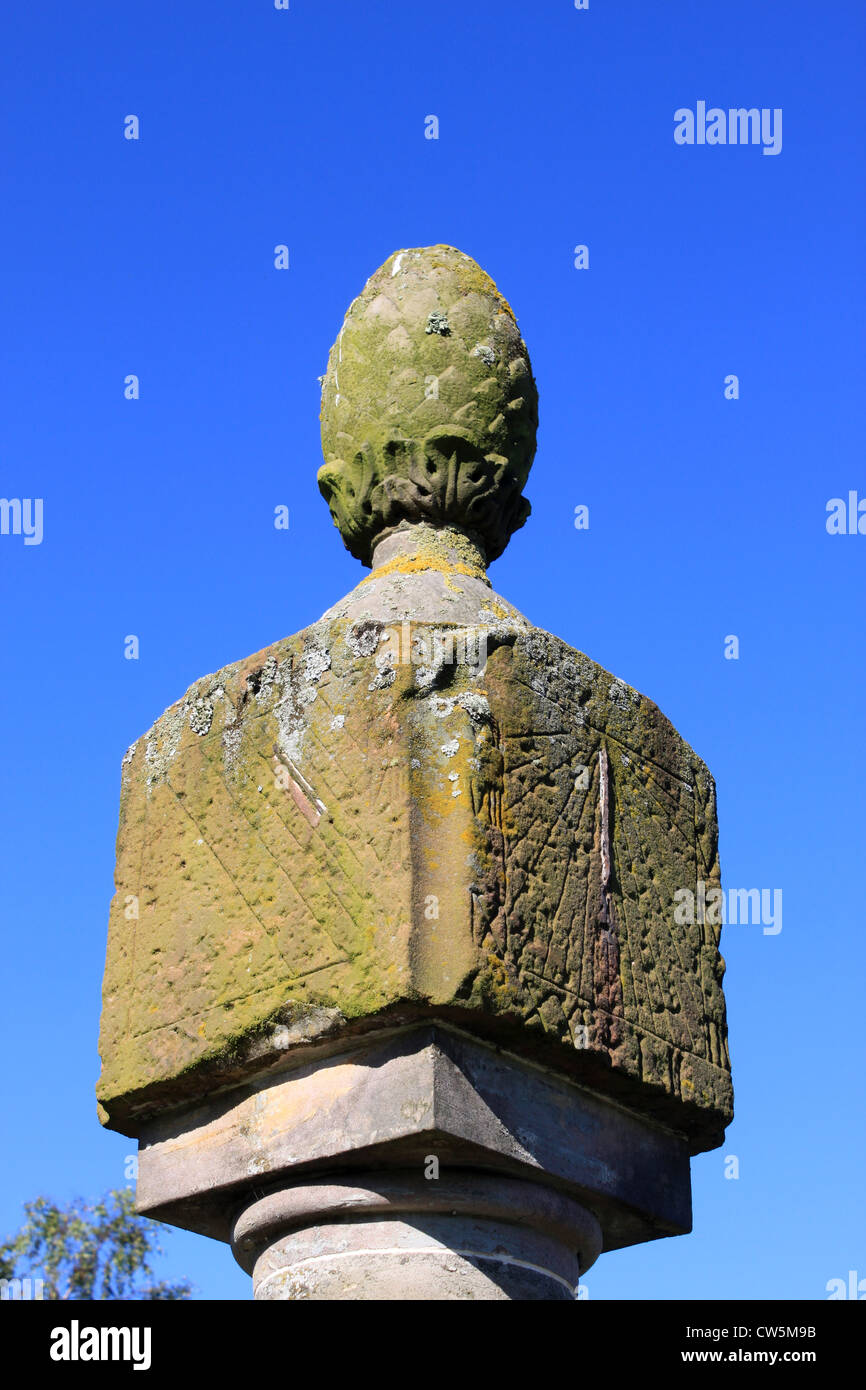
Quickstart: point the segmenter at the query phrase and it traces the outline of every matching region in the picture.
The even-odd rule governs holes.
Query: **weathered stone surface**
[[[697,1147],[715,1142],[731,1111],[717,928],[674,922],[674,890],[718,881],[714,792],[710,774],[653,704],[551,635],[533,628],[487,588],[474,627],[439,626],[455,637],[453,660],[436,652],[429,626],[410,623],[433,573],[456,593],[479,580],[417,543],[343,601],[353,621],[336,611],[309,629],[195,684],[130,752],[124,766],[117,872],[105,985],[100,1096],[110,1123],[135,1130],[136,1117],[240,1073],[269,1052],[305,1046],[311,1036],[370,1028],[436,1010],[608,1089],[688,1132]],[[486,644],[486,666],[471,664]]]
[[[488,561],[495,559],[530,513],[529,503],[521,495],[535,451],[537,395],[528,356],[511,309],[489,277],[471,258],[450,246],[402,250],[385,261],[352,304],[331,352],[323,385],[321,416],[324,465],[319,472],[319,485],[349,551],[368,565],[375,543],[408,521],[460,526],[483,546]]]
[[[429,1211],[449,1182],[483,1172],[526,1182],[542,1208],[544,1190],[553,1187],[596,1212],[607,1250],[686,1231],[691,1227],[688,1147],[682,1138],[550,1070],[527,1062],[438,1021],[388,1031],[345,1045],[315,1050],[309,1060],[287,1057],[240,1085],[181,1110],[169,1111],[146,1122],[141,1133],[137,1201],[143,1213],[216,1239],[230,1240],[240,1204],[315,1181],[348,1182],[361,1172],[403,1175],[420,1209]],[[436,1156],[439,1176],[429,1181],[424,1172],[430,1155]]]
[[[296,1185],[252,1202],[236,1222],[232,1245],[240,1264],[252,1274],[256,1300],[440,1301],[445,1300],[570,1300],[577,1296],[579,1275],[591,1266],[601,1249],[602,1231],[591,1212],[552,1189],[484,1174],[462,1175],[425,1183],[420,1175],[375,1173],[353,1176],[345,1185],[328,1182]]]
[[[485,567],[529,513],[522,491],[533,456],[537,403],[528,356],[510,309],[480,268],[451,247],[401,251],[379,270],[350,309],[323,379],[321,488],[348,547],[373,572],[311,627],[195,683],[124,758],[116,878],[104,987],[99,1095],[104,1123],[146,1137],[166,1114],[189,1115],[203,1102],[291,1067],[325,1067],[334,1055],[429,1021],[502,1048],[565,1084],[577,1083],[676,1138],[676,1152],[643,1155],[640,1181],[682,1183],[680,1144],[692,1153],[719,1144],[732,1110],[719,936],[711,921],[678,922],[676,892],[719,885],[714,785],[707,769],[652,702],[526,618],[491,589]],[[540,1101],[533,1091],[516,1126],[537,1127]],[[245,1138],[230,1140],[243,1159]]]

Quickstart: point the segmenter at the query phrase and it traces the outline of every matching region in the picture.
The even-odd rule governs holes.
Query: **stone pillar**
[[[372,573],[308,629],[196,683],[124,757],[117,869],[104,986],[99,1094],[102,1122],[140,1140],[138,1203],[141,1212],[229,1243],[261,1299],[571,1299],[600,1251],[690,1230],[689,1155],[720,1144],[732,1109],[718,929],[699,908],[719,882],[714,787],[709,772],[653,703],[527,619],[492,589],[485,570],[530,513],[522,493],[533,457],[538,400],[527,353],[510,308],[478,265],[448,246],[398,252],[374,275],[348,312],[323,379],[321,488],[347,547]]]
[[[342,1184],[324,1182],[285,1187],[253,1202],[235,1219],[231,1247],[241,1266],[252,1274],[256,1299],[438,1300],[443,1299],[574,1299],[580,1276],[599,1255],[603,1238],[598,1221],[587,1208],[549,1187],[469,1171],[426,1182],[416,1171],[357,1174]]]

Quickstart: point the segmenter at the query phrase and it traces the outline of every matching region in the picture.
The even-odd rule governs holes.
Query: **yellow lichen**
[[[448,575],[460,574],[472,578],[486,579],[485,572],[482,566],[471,566],[461,562],[450,561],[442,557],[427,554],[413,556],[399,555],[386,562],[360,581],[361,585],[390,574],[412,574],[433,570]]]

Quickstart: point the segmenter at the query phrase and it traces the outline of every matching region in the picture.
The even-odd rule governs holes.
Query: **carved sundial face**
[[[478,543],[489,561],[500,555],[513,531],[523,525],[531,508],[522,493],[535,450],[537,395],[527,352],[508,304],[479,265],[454,248],[440,246],[397,252],[374,275],[350,307],[323,378],[321,423],[325,462],[317,479],[346,545],[355,556],[369,565],[375,544],[396,530],[416,522],[462,529]]]

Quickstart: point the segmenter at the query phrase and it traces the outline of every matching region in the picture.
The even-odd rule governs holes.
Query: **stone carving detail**
[[[525,523],[531,508],[522,494],[535,450],[537,394],[527,353],[511,309],[476,262],[452,248],[445,246],[397,252],[371,279],[351,307],[331,353],[323,384],[321,417],[324,463],[317,480],[348,550],[368,565],[375,542],[414,522],[459,526],[480,544],[489,562],[502,553],[511,534]]]
[[[321,490],[349,551],[373,570],[308,628],[196,682],[124,756],[115,882],[103,991],[98,1095],[103,1123],[140,1139],[139,1211],[207,1235],[229,1240],[261,1299],[569,1299],[598,1252],[690,1229],[689,1155],[720,1145],[733,1111],[718,926],[678,913],[682,895],[719,886],[714,784],[707,769],[652,702],[529,620],[492,589],[485,570],[530,512],[522,491],[533,459],[538,404],[528,356],[509,305],[470,257],[442,246],[397,252],[351,305],[323,377]]]
[[[291,1026],[301,1039],[311,1030],[352,1027],[352,1019],[418,1016],[433,1004],[485,1024],[506,1044],[561,1049],[560,1065],[694,1135],[696,1144],[719,1133],[731,1104],[718,928],[674,923],[675,890],[718,881],[713,780],[657,708],[578,652],[535,628],[491,627],[484,675],[456,659],[443,663],[431,688],[421,667],[402,662],[378,681],[386,628],[326,621],[198,684],[158,722],[127,763],[102,1039],[112,1044],[100,1094],[123,1111],[179,1090],[209,1056],[234,1056],[239,1042]],[[213,726],[197,735],[184,714],[204,698],[214,703]],[[123,917],[129,893],[145,905],[140,921]]]
[[[293,1050],[436,1016],[569,1075],[685,1135],[694,1152],[718,1143],[732,1110],[718,927],[675,919],[676,892],[719,885],[714,788],[710,773],[653,703],[553,636],[535,628],[491,588],[484,569],[529,512],[522,491],[533,458],[537,405],[529,360],[512,313],[484,271],[451,247],[399,252],[377,271],[347,314],[323,380],[321,488],[350,551],[368,564],[381,541],[374,572],[308,629],[196,683],[124,758],[117,873],[105,977],[99,1094],[108,1123],[122,1127],[245,1075]],[[414,642],[412,628],[457,633],[447,659],[433,642]]]
[[[376,459],[369,445],[357,453],[350,469],[338,463],[320,471],[319,485],[348,549],[360,559],[370,555],[374,543],[405,523],[425,521],[437,526],[458,525],[483,547],[489,560],[501,554],[512,532],[523,525],[531,508],[521,492],[522,481],[507,459],[493,454],[484,455],[471,442],[446,432],[420,441],[390,440]]]
[[[680,924],[675,919],[676,890],[719,882],[714,785],[711,776],[654,705],[548,634],[534,632],[500,648],[489,662],[484,686],[496,717],[497,756],[486,755],[475,795],[479,816],[487,825],[487,852],[475,891],[475,939],[487,960],[472,988],[482,998],[510,999],[528,1025],[577,1048],[586,1058],[606,1054],[612,1068],[681,1098],[728,1114],[731,1100],[719,930],[708,923]]]

